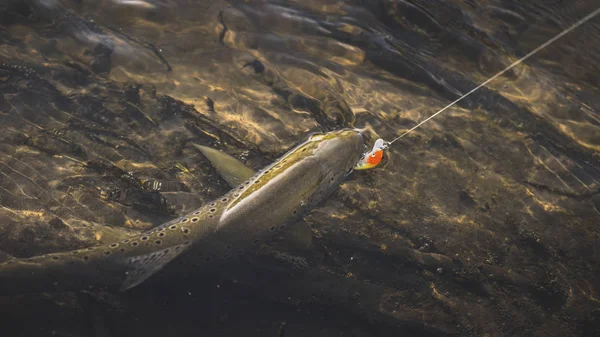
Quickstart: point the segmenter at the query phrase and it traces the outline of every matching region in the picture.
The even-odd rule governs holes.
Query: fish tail
[[[136,286],[157,272],[188,248],[190,241],[161,248],[139,243],[149,240],[149,234],[143,234],[140,239],[124,240],[131,243],[127,246],[119,245],[118,243],[61,253],[43,255],[25,259],[11,259],[0,264],[0,295],[6,295],[32,293],[75,291],[92,288],[105,287],[116,290],[124,291]]]

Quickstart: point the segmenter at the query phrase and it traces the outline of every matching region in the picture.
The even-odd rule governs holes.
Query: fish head
[[[311,154],[323,166],[338,171],[342,170],[346,175],[350,173],[362,156],[365,147],[365,143],[361,132],[356,129],[343,129],[326,133],[315,134],[310,137],[308,141],[313,144],[314,149]]]
[[[307,142],[313,150],[310,154],[312,160],[318,163],[319,169],[319,173],[314,172],[320,176],[319,183],[312,203],[317,203],[336,189],[346,176],[350,174],[363,155],[365,148],[365,144],[363,136],[359,130],[353,129],[344,129],[321,134],[316,134],[311,136]]]

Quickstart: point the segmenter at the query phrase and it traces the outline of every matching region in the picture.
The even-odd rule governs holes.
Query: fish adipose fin
[[[153,252],[149,254],[136,256],[128,258],[127,261],[131,268],[126,274],[126,278],[120,288],[119,291],[125,291],[140,284],[161,269],[185,250],[183,244],[181,245],[173,246],[162,250]]]

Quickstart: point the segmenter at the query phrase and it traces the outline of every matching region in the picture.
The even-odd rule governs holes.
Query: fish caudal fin
[[[138,285],[160,270],[168,263],[181,254],[185,249],[183,244],[181,245],[173,246],[162,250],[153,252],[150,254],[134,256],[135,257],[129,257],[127,261],[131,268],[126,273],[126,277],[119,290],[121,291],[125,291]]]

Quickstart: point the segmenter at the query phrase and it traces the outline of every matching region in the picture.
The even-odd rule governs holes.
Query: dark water
[[[21,257],[94,245],[158,224],[225,193],[228,187],[191,144],[203,144],[224,150],[258,170],[313,132],[348,127],[368,128],[372,138],[392,139],[600,6],[599,1],[324,1],[108,1],[4,1],[0,8],[0,250]],[[284,238],[233,263],[183,275],[164,273],[123,295],[101,292],[0,298],[0,333],[4,336],[597,336],[600,330],[600,18],[595,18],[395,144],[381,169],[354,173],[333,197],[307,217],[313,240]]]

